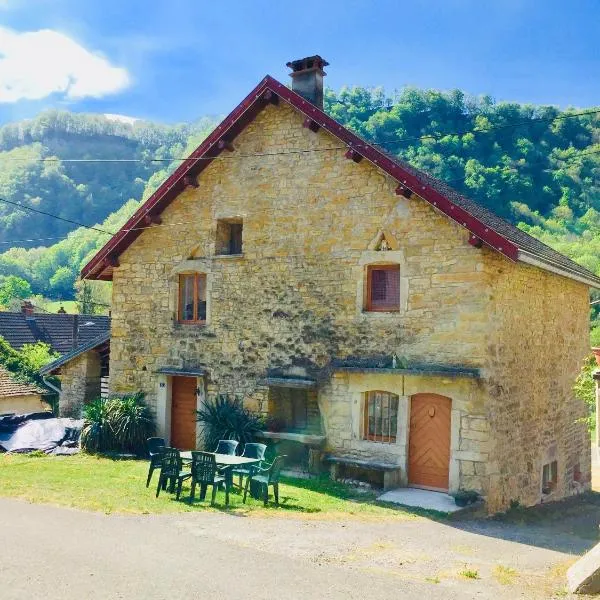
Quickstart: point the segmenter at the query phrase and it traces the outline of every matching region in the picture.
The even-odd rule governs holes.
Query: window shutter
[[[393,311],[399,309],[400,297],[400,273],[398,265],[390,265],[378,266],[369,266],[368,275],[368,310],[386,310]]]

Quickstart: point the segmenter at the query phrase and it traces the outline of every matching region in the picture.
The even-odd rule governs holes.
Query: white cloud
[[[111,65],[107,59],[97,53],[91,52],[67,36],[59,32],[47,29],[38,31],[20,33],[0,26],[0,103],[16,102],[23,99],[37,100],[55,93],[60,93],[71,99],[90,97],[98,97],[117,92],[127,87],[130,81],[128,73],[125,69]]]

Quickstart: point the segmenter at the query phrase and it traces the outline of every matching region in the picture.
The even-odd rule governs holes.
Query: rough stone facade
[[[585,285],[531,267],[512,263],[486,248],[478,249],[468,243],[469,233],[415,195],[410,200],[394,193],[397,183],[365,160],[358,164],[346,159],[337,139],[302,127],[303,117],[284,104],[265,108],[235,140],[235,151],[212,162],[200,176],[198,188],[188,188],[161,214],[162,226],[141,234],[121,256],[114,271],[110,379],[111,393],[142,391],[159,414],[168,410],[169,377],[156,374],[160,369],[206,369],[209,375],[201,385],[208,394],[221,390],[246,395],[249,408],[268,411],[270,390],[261,382],[270,369],[294,369],[318,380],[318,401],[327,447],[332,452],[405,464],[410,396],[428,391],[452,398],[450,489],[477,489],[486,495],[491,510],[506,508],[512,499],[529,504],[540,501],[541,467],[552,452],[559,458],[559,483],[553,498],[572,492],[572,475],[577,464],[586,482],[589,474],[589,444],[584,425],[576,422],[585,409],[572,398],[571,385],[586,350],[588,290]],[[479,368],[481,378],[334,372],[332,361],[352,357],[391,356],[395,353],[408,363]],[[361,440],[361,396],[370,389],[391,391],[401,397],[397,444],[385,444]],[[366,266],[380,262],[400,265],[400,311],[393,313],[372,313],[363,311]],[[178,275],[193,272],[207,274],[207,323],[201,326],[177,323]],[[217,220],[243,219],[243,255],[217,256]],[[383,231],[392,250],[374,250]],[[168,435],[169,415],[157,414]]]
[[[64,417],[81,418],[83,404],[99,397],[101,392],[100,378],[101,374],[101,364],[99,355],[96,351],[90,350],[75,357],[60,368],[61,391],[59,403],[59,414]]]

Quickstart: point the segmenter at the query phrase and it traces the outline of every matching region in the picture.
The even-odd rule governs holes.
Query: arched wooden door
[[[417,394],[411,397],[409,441],[409,470],[408,477],[409,485],[443,491],[447,491],[449,486],[450,437],[451,425],[451,400],[446,397],[434,394]]]
[[[171,425],[171,434],[170,445],[181,450],[190,450],[196,448],[196,437],[197,379],[194,377],[175,376],[172,380]]]

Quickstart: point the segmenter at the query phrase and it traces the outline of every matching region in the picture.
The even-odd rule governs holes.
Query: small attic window
[[[243,222],[241,218],[234,218],[230,219],[221,219],[217,221],[216,250],[216,255],[238,255],[242,254],[242,246]]]

